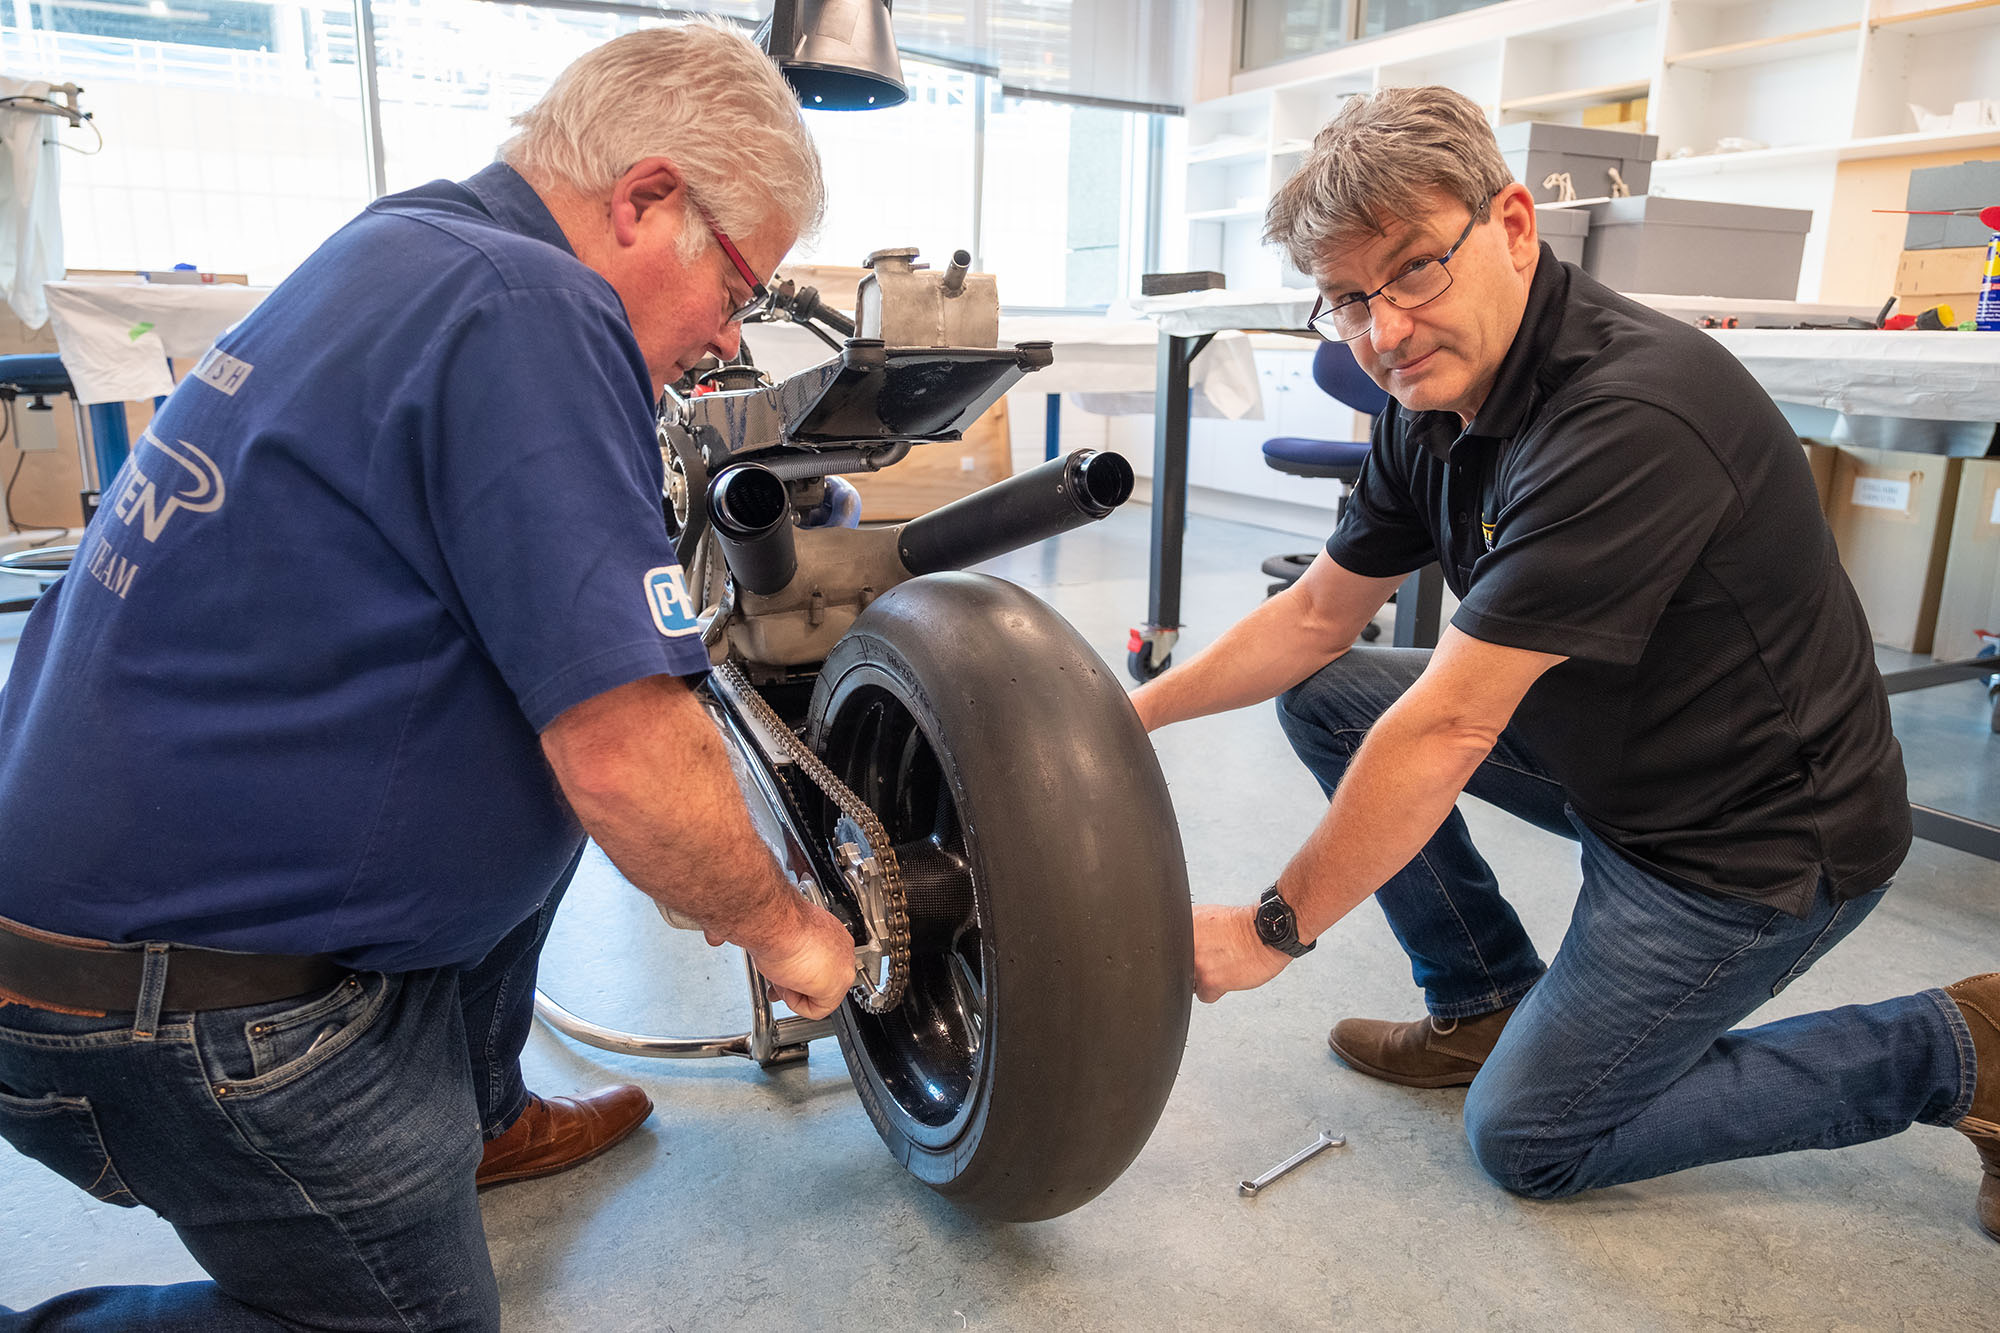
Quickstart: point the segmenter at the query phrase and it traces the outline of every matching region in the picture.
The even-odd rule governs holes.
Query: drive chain
[[[877,887],[887,925],[887,938],[879,941],[889,961],[887,980],[878,986],[873,976],[860,973],[852,994],[863,1009],[874,1015],[889,1012],[901,1001],[910,976],[911,940],[906,893],[896,858],[879,816],[836,776],[806,742],[796,734],[752,686],[737,663],[725,662],[712,669],[725,680],[742,707],[785,748],[792,762],[848,818],[860,828],[880,869]],[[869,914],[865,903],[858,905],[866,925]]]

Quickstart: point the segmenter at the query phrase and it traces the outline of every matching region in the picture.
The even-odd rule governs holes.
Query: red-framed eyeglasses
[[[763,309],[769,300],[769,291],[746,262],[730,237],[714,224],[703,210],[702,217],[712,235],[751,291],[750,299],[735,308],[729,316],[728,323],[739,323],[751,315]]]

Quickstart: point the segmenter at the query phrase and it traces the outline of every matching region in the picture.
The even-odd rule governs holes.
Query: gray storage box
[[[1955,165],[1911,170],[1905,208],[1912,210],[1982,209],[2000,202],[2000,161],[1969,161]],[[1912,216],[1907,219],[1905,249],[1938,249],[1985,246],[1993,232],[1975,216]]]
[[[1812,211],[1660,197],[1611,200],[1586,206],[1591,217],[1583,268],[1617,291],[1781,300],[1795,300],[1805,241],[1812,219]]]
[[[1583,264],[1587,232],[1590,227],[1590,214],[1582,207],[1538,207],[1536,211],[1538,233],[1541,240],[1547,243],[1558,260],[1578,265]]]
[[[1649,187],[1651,165],[1657,154],[1658,136],[1627,131],[1586,128],[1540,122],[1521,122],[1500,127],[1495,135],[1505,161],[1539,204],[1560,199],[1558,187],[1545,187],[1542,182],[1555,173],[1568,173],[1577,199],[1611,196],[1614,190],[1609,171],[1615,168],[1632,196],[1644,195]]]

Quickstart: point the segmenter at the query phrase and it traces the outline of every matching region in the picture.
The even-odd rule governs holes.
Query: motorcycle
[[[941,273],[924,269],[910,250],[872,255],[851,322],[807,287],[781,283],[764,317],[802,324],[836,352],[826,363],[775,382],[750,365],[720,367],[693,396],[668,390],[658,420],[667,478],[664,511],[714,665],[699,694],[723,737],[757,829],[799,889],[841,919],[856,941],[856,985],[829,1019],[777,1015],[752,969],[747,1033],[693,1038],[641,1036],[591,1023],[538,992],[537,1011],[555,1029],[602,1050],[670,1058],[741,1056],[769,1068],[805,1058],[809,1042],[833,1034],[878,1135],[913,1176],[966,1210],[995,1220],[1032,1221],[1067,1213],[1103,1192],[1136,1157],[1157,1121],[1177,1073],[1191,1009],[1192,943],[1186,870],[1173,809],[1151,746],[1115,674],[1058,613],[1020,587],[963,568],[1104,517],[1131,495],[1133,470],[1119,454],[1080,449],[900,525],[800,526],[840,506],[843,474],[881,469],[926,443],[953,439],[1022,377],[1051,363],[1049,343],[999,347],[992,277],[968,274],[964,251]]]

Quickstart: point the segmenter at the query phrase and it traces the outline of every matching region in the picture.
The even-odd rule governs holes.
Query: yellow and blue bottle
[[[1995,233],[1989,243],[1976,310],[1976,329],[1983,331],[2000,331],[2000,233]]]

